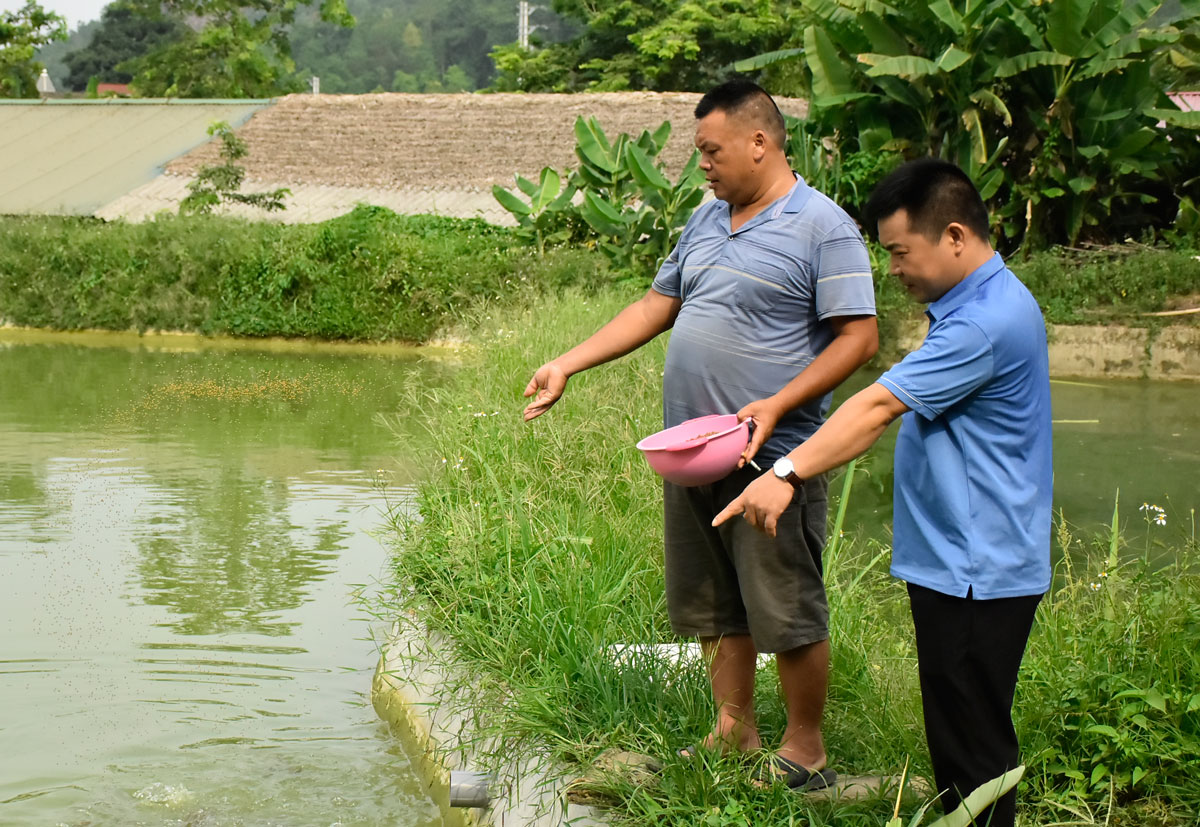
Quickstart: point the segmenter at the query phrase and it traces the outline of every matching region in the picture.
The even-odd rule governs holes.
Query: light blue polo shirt
[[[855,223],[831,200],[798,178],[792,190],[732,233],[729,204],[716,199],[697,210],[685,228],[678,243],[660,269],[652,286],[657,292],[683,300],[668,346],[663,385],[665,427],[670,427],[691,418],[716,413],[733,414],[750,402],[772,396],[800,374],[830,342],[834,335],[828,319],[839,316],[875,315],[874,293],[868,253]],[[755,458],[760,466],[775,461],[813,434],[828,414],[831,394],[788,413]]]
[[[1048,590],[1051,576],[1049,555],[1052,499],[1051,413],[1045,324],[1036,300],[996,255],[926,309],[931,327],[922,345],[877,380],[912,410],[903,416],[895,451],[893,576],[951,596],[989,599],[1042,594]]]

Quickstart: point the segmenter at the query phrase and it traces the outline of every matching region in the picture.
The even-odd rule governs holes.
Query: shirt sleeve
[[[898,399],[927,419],[933,419],[978,390],[994,375],[994,360],[991,342],[981,328],[971,320],[951,318],[941,321],[932,329],[919,349],[911,353],[876,380],[896,395]]]
[[[819,319],[841,316],[875,315],[874,287],[868,251],[859,230],[848,222],[843,222],[829,232],[818,246],[814,262],[815,280],[816,312]]]
[[[673,298],[680,298],[682,290],[681,283],[682,262],[684,255],[685,237],[681,236],[679,241],[660,267],[651,287],[657,292]]]

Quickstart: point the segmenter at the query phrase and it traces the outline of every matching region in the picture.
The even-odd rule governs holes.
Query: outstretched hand
[[[741,514],[752,526],[775,538],[778,520],[791,502],[795,491],[791,484],[778,478],[772,472],[767,472],[749,484],[743,492],[715,517],[712,523],[714,528]]]
[[[523,395],[527,398],[536,394],[534,400],[527,405],[523,413],[524,421],[532,420],[547,411],[562,395],[566,387],[568,376],[562,369],[553,362],[549,362],[539,368],[532,377],[525,390]]]

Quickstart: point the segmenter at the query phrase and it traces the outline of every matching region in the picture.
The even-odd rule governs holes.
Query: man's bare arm
[[[771,435],[778,421],[790,411],[832,391],[872,357],[878,351],[878,335],[876,318],[872,316],[846,316],[829,319],[835,335],[828,346],[796,377],[772,397],[751,403],[738,412],[740,419],[754,417],[756,425],[752,439],[743,455],[740,465],[751,459]]]
[[[569,377],[584,370],[620,357],[638,348],[672,327],[681,305],[681,300],[650,289],[642,298],[626,307],[592,336],[567,352],[540,367],[532,377],[524,392],[525,397],[537,395],[524,411],[524,419],[528,421],[544,413],[561,397]]]
[[[815,434],[788,454],[797,475],[807,478],[829,471],[861,455],[877,441],[891,422],[910,409],[882,384],[874,383],[842,404]],[[768,471],[753,482],[713,520],[714,527],[741,513],[754,526],[774,537],[776,522],[790,502],[794,493],[791,484]]]

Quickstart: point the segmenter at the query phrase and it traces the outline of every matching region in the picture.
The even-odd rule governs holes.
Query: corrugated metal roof
[[[1168,93],[1168,97],[1183,111],[1200,111],[1200,91],[1184,91]]]
[[[271,100],[161,100],[157,99],[51,100],[38,101],[4,100],[0,106],[0,214],[62,214],[87,215],[158,176],[167,162],[208,140],[207,127],[214,121],[225,121],[236,127],[246,121],[253,112],[270,104]]]

